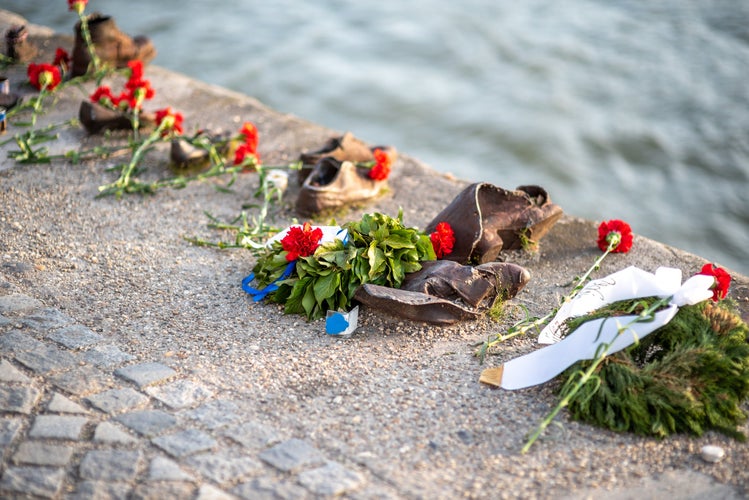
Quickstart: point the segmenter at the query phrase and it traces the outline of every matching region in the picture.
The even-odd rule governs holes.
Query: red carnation
[[[257,161],[259,161],[259,156],[252,146],[245,143],[241,143],[237,148],[235,152],[234,165],[239,165],[245,161],[248,157],[253,158]]]
[[[392,160],[388,153],[380,148],[376,148],[373,152],[375,162],[374,166],[370,169],[368,174],[371,179],[376,180],[385,180],[390,176]]]
[[[285,237],[281,240],[281,244],[284,250],[287,251],[286,260],[290,262],[302,257],[313,255],[319,245],[323,235],[321,228],[312,229],[310,222],[305,222],[302,227],[296,226],[291,227]]]
[[[155,112],[155,117],[157,126],[165,125],[161,135],[167,135],[171,130],[176,134],[182,134],[183,130],[182,126],[183,120],[183,116],[181,113],[173,111],[170,107],[166,107]]]
[[[598,238],[597,242],[599,249],[605,252],[608,250],[612,242],[618,242],[610,251],[614,253],[626,253],[631,249],[633,241],[633,235],[629,224],[623,221],[615,219],[601,223],[598,229]]]
[[[82,13],[85,8],[87,4],[88,0],[68,0],[68,2],[69,10],[77,12],[78,14]]]
[[[244,143],[248,146],[252,153],[256,153],[257,151],[259,140],[259,134],[257,129],[255,125],[251,122],[245,122],[240,130],[240,134],[244,136]]]
[[[61,75],[59,67],[45,63],[38,64],[32,63],[28,65],[27,73],[30,84],[38,90],[44,88],[51,91],[59,85],[61,81]]]
[[[430,234],[430,239],[437,258],[441,258],[448,254],[452,253],[455,240],[454,232],[450,225],[446,222],[441,222],[436,225],[435,231]]]
[[[56,50],[55,57],[53,63],[54,66],[61,66],[66,69],[69,67],[71,59],[68,53],[62,48],[58,47]]]
[[[711,263],[709,263],[704,265],[698,274],[712,276],[715,278],[715,283],[712,288],[713,292],[712,300],[716,302],[726,297],[731,281],[731,276],[722,268],[715,266]]]

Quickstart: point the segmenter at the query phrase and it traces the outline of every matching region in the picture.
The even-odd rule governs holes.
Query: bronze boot
[[[446,260],[424,262],[421,270],[407,275],[400,289],[370,284],[361,285],[356,291],[353,299],[389,314],[411,320],[445,325],[468,319],[477,319],[491,308],[497,300],[504,300],[514,297],[530,281],[530,274],[523,267],[511,263],[493,262],[473,267]]]
[[[143,36],[131,37],[120,31],[111,17],[96,13],[92,13],[88,18],[88,25],[95,51],[101,63],[117,68],[124,68],[131,60],[140,60],[145,64],[149,63],[156,55],[156,50],[151,40]],[[79,76],[87,73],[91,58],[81,30],[80,21],[75,25],[75,39],[72,60],[72,76]]]
[[[11,27],[5,32],[6,55],[18,63],[25,63],[30,61],[37,55],[38,51],[37,47],[28,38],[28,32],[25,26],[20,26],[16,25]]]
[[[313,170],[304,182],[296,202],[296,209],[299,214],[305,216],[311,216],[328,213],[344,207],[358,205],[377,197],[387,188],[387,180],[373,180],[368,175],[368,169],[360,167],[349,161],[340,162],[331,157],[323,157],[315,166]]]
[[[79,120],[89,134],[96,134],[103,131],[128,130],[132,130],[133,126],[130,118],[124,112],[106,107],[100,104],[87,101],[82,101],[79,110]],[[141,113],[139,116],[139,129],[150,129],[155,127],[155,115],[151,113]]]
[[[297,176],[298,182],[301,186],[312,171],[315,165],[324,157],[331,157],[338,161],[365,162],[374,161],[373,151],[380,148],[388,154],[394,163],[397,158],[397,152],[395,148],[390,146],[375,146],[371,147],[367,145],[362,141],[355,137],[350,132],[346,132],[342,136],[330,138],[318,149],[302,153],[299,158],[302,163],[302,167]]]
[[[456,240],[452,252],[444,258],[462,263],[484,263],[494,261],[501,250],[517,249],[536,244],[561,217],[564,213],[559,206],[552,203],[546,191],[538,186],[521,186],[512,191],[501,188],[488,183],[475,183],[465,189],[441,212],[432,220],[425,230],[426,234],[433,232],[439,222],[448,222],[454,231]]]

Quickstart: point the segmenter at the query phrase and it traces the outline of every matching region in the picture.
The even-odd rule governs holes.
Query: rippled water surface
[[[159,51],[156,64],[257,97],[272,107],[342,131],[349,130],[371,143],[388,143],[436,168],[467,179],[488,181],[510,189],[521,184],[542,184],[567,213],[596,220],[619,218],[629,221],[635,232],[687,250],[747,275],[749,270],[749,1],[664,0],[659,2],[587,0],[500,2],[488,0],[440,1],[436,0],[276,1],[89,0],[89,9],[113,15],[124,32],[152,36]],[[3,5],[32,21],[71,33],[75,18],[63,0],[4,0]]]

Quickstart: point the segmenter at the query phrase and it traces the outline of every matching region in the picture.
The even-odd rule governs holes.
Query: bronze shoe
[[[132,130],[133,127],[130,119],[125,113],[112,109],[106,107],[100,104],[87,101],[82,101],[79,110],[79,120],[89,134],[95,134],[107,130]],[[139,129],[146,129],[155,127],[155,115],[148,113],[141,113],[139,117]]]
[[[311,216],[326,213],[347,206],[357,205],[380,195],[387,186],[387,180],[374,180],[368,177],[368,168],[358,167],[350,161],[341,162],[331,157],[323,157],[316,165],[304,182],[296,202],[296,209],[299,214],[305,216]]]
[[[170,160],[176,167],[183,168],[194,168],[207,165],[211,162],[210,153],[210,147],[212,143],[215,147],[217,152],[223,156],[227,155],[231,148],[231,134],[225,133],[213,133],[201,131],[190,141],[182,137],[177,137],[172,140],[170,150]]]
[[[407,275],[400,289],[370,284],[363,285],[356,290],[354,299],[364,304],[392,315],[415,321],[445,325],[468,319],[477,319],[494,305],[497,299],[504,300],[514,297],[530,281],[530,274],[523,267],[511,263],[493,262],[473,267],[446,260],[424,262],[421,270]]]
[[[301,186],[312,171],[315,165],[324,157],[331,157],[339,161],[364,162],[374,161],[373,150],[380,149],[388,153],[394,163],[397,158],[397,152],[395,148],[390,146],[375,146],[371,147],[367,145],[362,141],[354,137],[350,132],[346,132],[343,136],[329,138],[319,149],[302,153],[299,159],[302,163],[302,167],[298,173],[298,181]]]
[[[441,212],[432,220],[425,230],[426,234],[433,232],[440,221],[448,222],[454,231],[456,240],[452,252],[444,258],[463,263],[484,263],[494,261],[501,250],[520,249],[527,245],[537,244],[540,240],[563,215],[562,209],[557,205],[552,203],[546,191],[538,186],[519,186],[516,190],[511,191],[486,183],[475,183],[465,189]]]
[[[156,55],[156,50],[151,40],[143,36],[137,36],[133,38],[120,31],[111,17],[96,12],[87,17],[89,29],[96,54],[101,62],[116,68],[124,68],[131,60],[141,60],[144,65],[150,62]],[[72,76],[79,76],[87,73],[91,58],[81,30],[80,21],[75,25],[75,39],[72,58]]]
[[[5,32],[6,55],[18,63],[25,63],[30,61],[38,54],[38,49],[35,44],[28,40],[28,32],[25,26],[20,26],[16,25],[11,27]]]

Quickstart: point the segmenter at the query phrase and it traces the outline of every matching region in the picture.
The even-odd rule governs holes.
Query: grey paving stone
[[[218,445],[217,441],[202,431],[194,429],[188,429],[174,434],[159,436],[152,439],[152,443],[176,458],[181,458],[196,453],[213,449]]]
[[[4,316],[0,315],[0,329],[2,329],[9,328],[13,323],[13,322]]]
[[[174,427],[177,423],[177,419],[172,415],[159,410],[143,410],[120,415],[115,419],[132,430],[143,436],[150,437],[156,436]]]
[[[94,433],[94,441],[115,444],[129,444],[137,442],[137,439],[111,422],[100,422],[97,426]]]
[[[126,500],[130,497],[131,487],[129,484],[121,482],[99,481],[82,481],[77,484],[74,492],[65,498],[68,500]]]
[[[0,381],[5,382],[9,382],[30,383],[31,379],[28,377],[11,363],[5,359],[1,359],[0,362]]]
[[[324,464],[324,458],[321,452],[307,442],[299,439],[290,439],[260,453],[260,459],[280,470],[286,472],[293,472],[305,467],[310,467]]]
[[[234,500],[236,497],[212,485],[208,484],[203,484],[199,489],[196,496],[195,500]]]
[[[87,418],[79,416],[37,415],[29,432],[29,436],[35,438],[61,439],[68,440],[77,440],[80,438],[84,425],[88,422]]]
[[[251,457],[225,451],[221,451],[217,453],[203,453],[191,456],[186,461],[187,465],[197,470],[201,475],[210,479],[220,485],[229,482],[235,482],[244,479],[252,474],[263,470],[263,464]]]
[[[132,481],[137,474],[142,460],[142,455],[140,451],[115,450],[92,450],[87,452],[81,461],[79,469],[80,477],[85,480],[116,481]]]
[[[148,479],[154,481],[194,481],[194,477],[186,472],[175,462],[168,458],[159,456],[154,458],[151,462],[149,468]]]
[[[45,308],[31,313],[20,318],[20,323],[29,329],[41,332],[48,331],[52,329],[60,328],[68,325],[74,323],[74,320],[57,309],[51,308]]]
[[[100,392],[111,387],[113,383],[112,377],[90,366],[81,366],[66,372],[51,375],[49,379],[55,386],[67,392],[74,394],[78,396],[82,396],[96,392]]]
[[[134,359],[134,356],[126,353],[116,346],[111,344],[101,344],[93,347],[81,353],[81,357],[85,362],[99,367],[108,368],[121,365]]]
[[[123,367],[115,371],[116,375],[137,385],[141,388],[157,383],[165,381],[174,376],[176,372],[167,366],[160,363],[150,362]]]
[[[27,313],[43,308],[42,302],[26,295],[13,293],[8,295],[0,296],[0,314],[9,315]]]
[[[182,379],[164,385],[145,388],[145,390],[148,394],[173,409],[182,409],[190,407],[213,396],[212,392],[206,388],[189,380]]]
[[[4,472],[0,481],[0,491],[6,491],[20,494],[19,497],[27,498],[35,496],[46,498],[53,498],[57,496],[61,488],[65,475],[64,469],[58,468],[43,467],[31,466],[20,466],[18,467],[8,467]]]
[[[54,393],[47,407],[48,412],[56,413],[77,414],[88,414],[89,411],[77,403],[58,393]]]
[[[0,420],[0,448],[4,449],[8,447],[16,437],[23,424],[23,420],[20,418],[4,418]]]
[[[45,466],[55,466],[64,467],[70,460],[75,449],[71,446],[57,445],[34,441],[24,441],[19,447],[13,457],[13,461],[18,464],[29,464]]]
[[[359,488],[364,484],[364,480],[363,476],[356,472],[348,469],[336,462],[329,462],[325,465],[318,468],[304,471],[299,474],[298,478],[298,482],[316,495],[336,496],[351,492]]]
[[[225,429],[223,435],[253,450],[258,451],[266,449],[267,447],[281,442],[283,439],[277,430],[269,426],[253,421],[250,421]]]
[[[57,371],[77,365],[79,361],[75,356],[55,346],[46,344],[42,347],[27,351],[16,353],[16,360],[34,372],[44,374],[53,371]]]
[[[40,348],[44,346],[45,344],[24,333],[19,330],[12,330],[2,334],[0,334],[0,352],[17,354],[18,353]]]
[[[47,338],[69,349],[80,349],[94,345],[102,342],[104,338],[90,329],[80,324],[73,324],[57,330],[49,334]]]
[[[24,387],[0,386],[0,411],[25,414],[30,414],[40,397],[40,391],[33,387],[29,386]]]
[[[232,424],[241,418],[237,413],[238,409],[237,405],[233,402],[229,400],[212,400],[196,408],[180,412],[179,415],[186,417],[199,423],[209,429],[214,430]]]
[[[308,491],[298,485],[285,480],[279,480],[275,478],[265,477],[254,479],[246,483],[240,484],[230,491],[244,500],[303,500],[311,497]]]
[[[160,483],[152,482],[137,485],[131,496],[131,500],[153,500],[176,499],[190,499],[194,498],[196,488],[192,483],[184,482],[162,482]]]
[[[131,388],[124,388],[122,389],[112,389],[86,397],[86,399],[92,406],[108,414],[116,414],[128,410],[132,410],[146,405],[149,401],[148,397]]]

